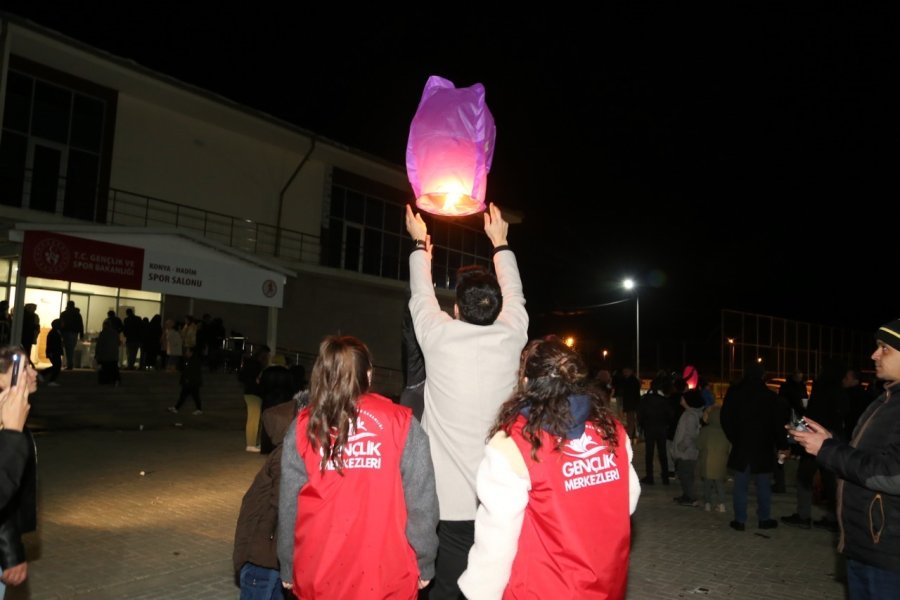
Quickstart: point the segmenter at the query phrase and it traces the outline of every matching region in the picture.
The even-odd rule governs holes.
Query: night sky
[[[473,9],[474,4],[443,4],[440,12],[364,13],[354,10],[267,9],[262,2],[243,12],[212,12],[184,6],[152,10],[125,3],[118,8],[93,9],[80,3],[5,3],[5,9],[92,45],[274,115],[332,139],[402,165],[409,125],[428,75],[439,74],[462,86],[483,82],[497,126],[496,154],[488,185],[489,200],[522,211],[525,221],[511,230],[510,241],[519,256],[535,335],[552,331],[604,338],[633,325],[633,302],[561,318],[558,313],[624,298],[618,283],[628,274],[641,282],[642,338],[717,342],[718,309],[730,308],[870,331],[900,313],[894,290],[900,243],[896,185],[896,78],[888,16],[859,6],[799,8],[786,4],[749,3],[693,12],[666,4],[657,9],[592,6],[590,15],[577,11],[493,13]]]

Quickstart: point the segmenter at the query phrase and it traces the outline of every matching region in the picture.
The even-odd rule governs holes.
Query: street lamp
[[[634,280],[630,278],[626,278],[622,283],[623,288],[627,291],[634,291],[634,294],[636,302],[636,361],[635,368],[638,379],[640,380],[640,338],[639,315],[639,297],[636,288],[636,284]]]
[[[574,348],[575,344],[575,338],[571,336],[569,336],[564,339],[564,343],[567,347],[572,348]]]
[[[604,349],[603,351],[602,349],[602,354],[604,362],[606,361],[609,353],[608,354],[608,350]]]

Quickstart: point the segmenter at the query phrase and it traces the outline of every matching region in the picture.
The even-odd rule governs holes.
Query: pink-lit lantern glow
[[[483,85],[477,84],[467,88],[456,88],[451,81],[432,75],[427,81],[419,106],[411,124],[406,154],[407,173],[415,194],[417,208],[434,214],[452,216],[464,216],[485,210],[486,179],[491,167],[496,131],[493,118],[485,102],[485,91]]]
[[[686,365],[683,370],[683,374],[682,377],[687,385],[688,389],[693,389],[697,388],[699,381],[699,374],[695,366],[690,365]]]

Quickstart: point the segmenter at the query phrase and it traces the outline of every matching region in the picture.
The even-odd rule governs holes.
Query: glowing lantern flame
[[[420,209],[437,215],[464,216],[485,210],[486,178],[491,166],[496,131],[493,118],[485,103],[484,87],[480,83],[467,88],[457,89],[451,81],[432,75],[426,84],[419,106],[411,124],[406,155],[407,172],[416,197],[416,204]]]

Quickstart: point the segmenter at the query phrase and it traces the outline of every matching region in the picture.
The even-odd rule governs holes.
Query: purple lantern
[[[496,131],[493,118],[486,104],[484,87],[480,84],[458,89],[448,80],[432,75],[427,81],[419,106],[411,124],[406,154],[407,173],[416,197],[416,205],[422,210],[439,215],[462,216],[485,210],[486,179],[491,166]]]

